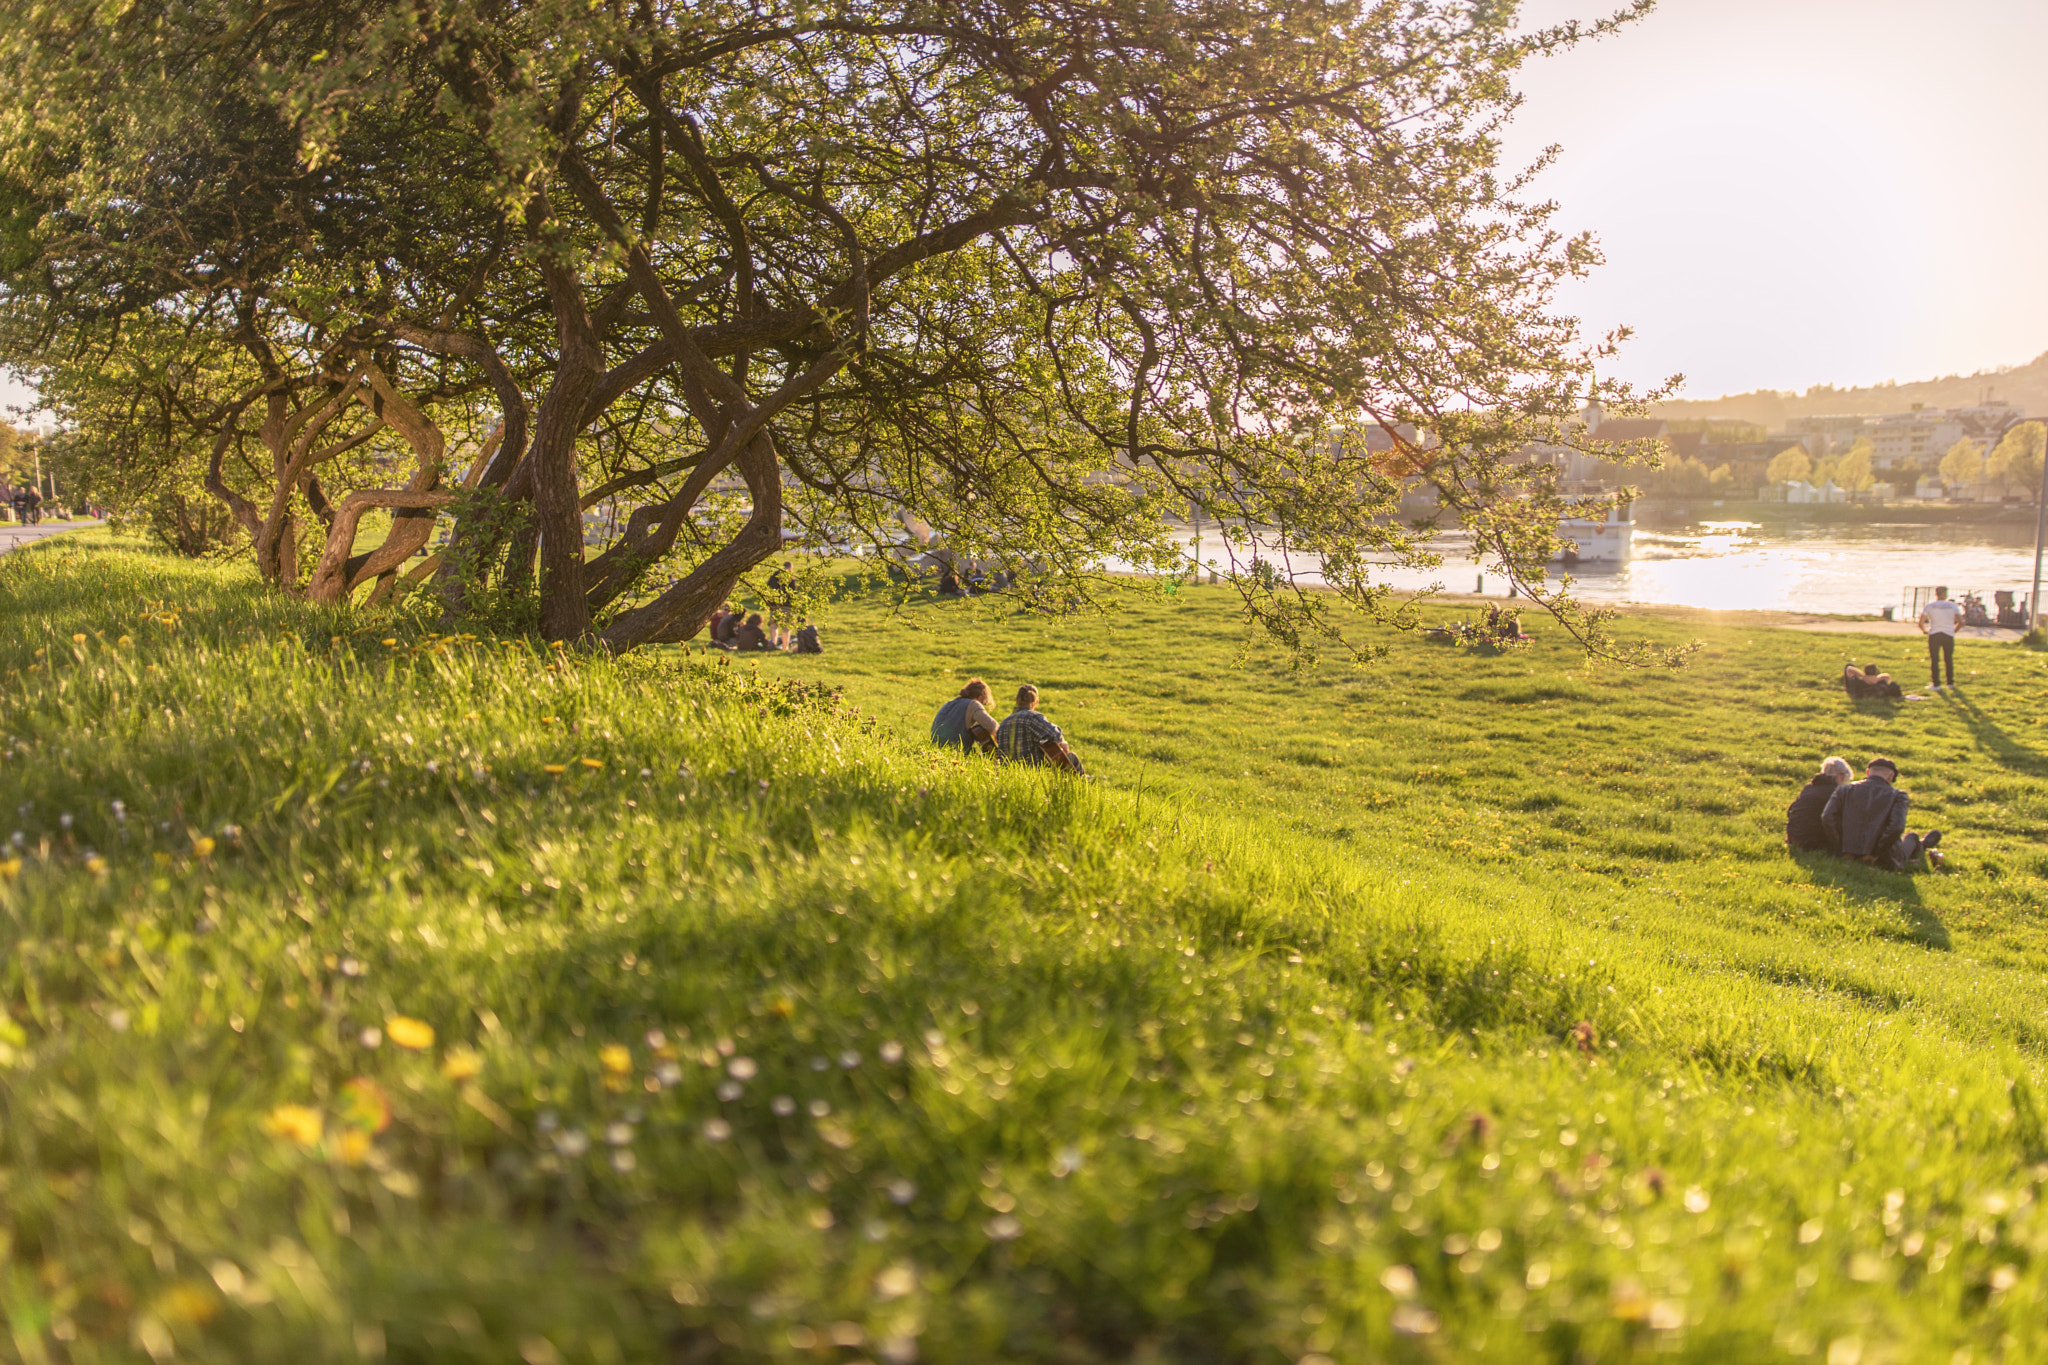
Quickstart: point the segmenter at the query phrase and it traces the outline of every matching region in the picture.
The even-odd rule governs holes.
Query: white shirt
[[[1930,634],[1935,633],[1954,635],[1964,616],[1963,608],[1956,602],[1943,599],[1935,599],[1924,606],[1920,616],[1921,622],[1926,625]]]

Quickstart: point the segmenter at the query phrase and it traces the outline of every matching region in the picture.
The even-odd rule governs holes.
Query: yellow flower
[[[13,880],[18,877],[22,867],[22,859],[15,857],[0,861],[0,879]]]
[[[132,645],[132,638],[124,633],[118,639],[117,643],[124,647]]]
[[[593,769],[601,769],[604,765],[601,760],[586,757],[578,760],[585,767]]]
[[[393,1016],[387,1020],[385,1028],[387,1036],[398,1046],[411,1050],[423,1050],[433,1046],[436,1034],[430,1024],[405,1016]]]
[[[480,719],[479,715],[476,711],[466,712],[464,718],[467,721],[476,721]]]
[[[79,645],[84,645],[87,641],[87,636],[82,633],[75,633],[72,638],[74,644]]]
[[[209,857],[214,851],[216,847],[216,840],[209,836],[201,836],[193,840],[192,847],[195,856],[201,858]]]
[[[442,1061],[441,1070],[443,1076],[452,1081],[463,1081],[475,1077],[483,1068],[483,1058],[475,1049],[466,1045],[457,1045],[449,1050]]]
[[[375,1081],[366,1077],[356,1077],[342,1087],[340,1101],[341,1120],[352,1128],[372,1134],[380,1133],[390,1126],[392,1115],[388,1098]]]
[[[273,1109],[264,1121],[264,1129],[272,1135],[289,1140],[302,1147],[313,1147],[320,1142],[324,1129],[323,1116],[316,1110],[305,1105],[283,1104]]]
[[[382,640],[381,644],[386,647],[395,647],[399,641],[394,637],[389,637]]]
[[[352,1166],[361,1165],[368,1157],[374,1144],[370,1134],[360,1129],[352,1129],[343,1133],[338,1144],[338,1154],[345,1163]]]
[[[556,723],[558,718],[554,716],[544,716],[540,718],[540,724],[549,725]]]
[[[557,764],[548,764],[543,766],[543,771],[551,775],[559,775],[565,772],[567,765]]]
[[[196,1281],[186,1280],[173,1285],[157,1298],[154,1306],[157,1316],[168,1321],[188,1323],[204,1326],[218,1316],[220,1309],[218,1298],[210,1288]]]
[[[84,867],[95,876],[105,876],[108,872],[108,864],[104,858],[95,855],[87,857],[84,861]]]
[[[606,1071],[616,1074],[625,1074],[632,1070],[632,1059],[629,1051],[624,1045],[612,1044],[602,1048],[599,1055],[601,1063]]]

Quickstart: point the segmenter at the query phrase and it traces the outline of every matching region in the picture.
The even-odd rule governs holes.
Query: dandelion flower
[[[192,848],[195,856],[203,859],[211,856],[217,846],[215,839],[210,836],[200,836],[192,841]]]
[[[551,775],[560,775],[566,771],[566,765],[560,764],[548,764],[543,766],[543,771]]]
[[[300,1146],[309,1148],[318,1144],[323,1136],[324,1126],[322,1117],[317,1110],[304,1105],[284,1104],[273,1109],[263,1122],[265,1130],[274,1136],[286,1139]]]
[[[13,880],[18,877],[22,867],[22,860],[18,857],[0,860],[0,879]]]
[[[599,1057],[601,1064],[606,1071],[621,1076],[631,1071],[633,1063],[630,1052],[624,1045],[610,1044],[600,1049]]]
[[[384,647],[395,647],[399,641],[394,637],[387,637],[380,642]]]
[[[468,1080],[479,1074],[483,1068],[483,1058],[475,1049],[466,1045],[459,1045],[449,1050],[440,1066],[443,1076],[452,1081]]]
[[[398,1046],[411,1050],[423,1050],[433,1046],[436,1034],[430,1024],[405,1016],[394,1016],[386,1020],[385,1028],[386,1034]]]
[[[72,637],[73,644],[82,645],[87,642],[87,636],[82,633],[75,633]]]
[[[341,1161],[351,1166],[360,1166],[367,1160],[375,1144],[371,1134],[360,1129],[351,1129],[344,1132],[339,1141],[337,1150]]]

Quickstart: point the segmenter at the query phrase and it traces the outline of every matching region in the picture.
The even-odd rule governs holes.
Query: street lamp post
[[[2028,618],[2027,627],[2030,631],[2040,626],[2042,615],[2039,604],[2042,577],[2044,541],[2048,541],[2048,451],[2044,451],[2041,485],[2037,493],[2037,534],[2032,583],[2027,608]]]

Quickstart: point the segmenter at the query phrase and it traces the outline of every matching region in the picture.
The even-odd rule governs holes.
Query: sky
[[[1536,190],[1559,204],[1558,225],[1597,233],[1607,263],[1562,300],[1594,336],[1627,323],[1635,336],[1609,365],[1614,374],[1643,386],[1683,372],[1683,397],[1929,378],[2023,363],[2048,349],[2048,95],[2039,73],[2048,60],[2048,0],[1661,0],[1656,12],[1618,35],[1533,64],[1519,80],[1526,99],[1510,134],[1509,156],[1522,165],[1552,142],[1563,150]],[[1524,0],[1525,23],[1542,24],[1606,12],[1596,0]],[[0,375],[0,408],[29,397]]]
[[[1594,335],[1628,323],[1635,335],[1610,365],[1617,376],[1645,385],[1683,372],[1683,397],[1929,378],[2027,362],[2048,348],[2048,94],[2039,75],[2048,54],[2048,0],[1661,0],[1653,14],[1619,34],[1526,67],[1510,150],[1519,165],[1553,142],[1563,150],[1537,190],[1559,204],[1558,225],[1596,232],[1607,264],[1562,300]],[[1604,14],[1596,0],[1525,0],[1525,24]]]

